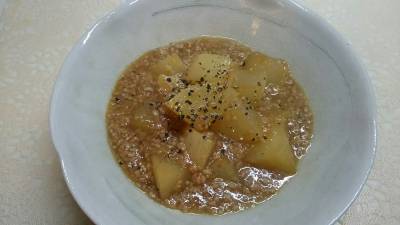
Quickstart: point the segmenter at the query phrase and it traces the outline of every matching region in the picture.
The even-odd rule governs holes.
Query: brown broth
[[[222,214],[242,210],[264,201],[274,195],[291,176],[287,174],[257,168],[242,160],[250,144],[236,141],[218,134],[216,147],[209,159],[206,167],[202,171],[195,167],[188,157],[179,133],[168,128],[168,120],[161,106],[166,99],[159,91],[156,76],[150,72],[149,67],[167,55],[176,54],[182,59],[185,65],[189,65],[194,56],[201,53],[210,53],[222,55],[229,55],[234,63],[239,64],[251,53],[251,49],[230,39],[209,37],[202,37],[170,44],[147,52],[127,67],[117,82],[108,106],[106,121],[110,146],[120,166],[132,181],[151,198],[167,207],[193,213]],[[299,159],[306,153],[311,141],[313,129],[313,116],[306,97],[302,89],[290,75],[282,86],[266,88],[266,99],[256,110],[263,115],[264,127],[268,134],[269,125],[282,122],[279,117],[273,116],[284,110],[289,114],[287,122],[289,139],[294,155]],[[166,199],[160,198],[154,179],[150,157],[154,152],[162,149],[168,149],[167,155],[177,160],[188,169],[191,178],[180,184],[183,188]],[[239,179],[235,181],[229,181],[214,177],[209,167],[217,158],[224,156],[233,162]],[[137,107],[147,104],[156,121],[149,125],[152,129],[150,132],[132,127],[132,116]]]

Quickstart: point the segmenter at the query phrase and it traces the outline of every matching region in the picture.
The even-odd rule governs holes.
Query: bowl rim
[[[346,45],[346,52],[351,55],[354,61],[352,64],[356,65],[363,75],[361,80],[366,93],[365,97],[368,101],[367,107],[370,109],[370,116],[371,120],[369,122],[371,126],[370,134],[372,138],[369,143],[370,156],[367,169],[364,174],[362,181],[353,194],[351,199],[349,199],[347,204],[333,219],[329,224],[333,224],[343,216],[359,195],[371,172],[375,160],[377,147],[377,127],[376,122],[377,116],[376,97],[370,76],[365,65],[360,59],[354,50],[351,43],[346,39],[328,22],[324,18],[308,8],[299,0],[273,0],[284,4],[296,11],[301,12],[301,16],[309,17],[321,28],[326,29],[339,42]],[[73,197],[77,204],[84,212],[88,216],[90,220],[96,224],[101,224],[92,211],[88,209],[88,205],[85,204],[83,200],[79,198],[75,188],[69,178],[69,174],[68,169],[65,165],[63,159],[63,153],[59,144],[55,137],[56,129],[54,125],[55,117],[55,104],[59,90],[68,74],[62,72],[71,64],[71,59],[85,43],[92,33],[100,25],[106,22],[116,16],[127,7],[136,5],[144,0],[122,0],[119,5],[95,21],[79,38],[65,57],[63,64],[60,68],[53,87],[49,107],[49,125],[52,142],[60,161],[65,182]]]

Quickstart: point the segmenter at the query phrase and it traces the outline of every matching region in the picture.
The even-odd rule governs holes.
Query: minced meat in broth
[[[117,82],[108,106],[106,117],[109,143],[117,161],[130,179],[151,198],[167,207],[195,213],[220,214],[237,211],[250,207],[267,199],[276,193],[289,178],[295,174],[297,162],[307,151],[312,135],[313,119],[311,111],[303,91],[291,76],[285,61],[272,58],[257,52],[230,39],[209,37],[202,37],[174,43],[147,52],[127,67]],[[206,106],[197,108],[197,102]],[[207,67],[208,63],[215,67]]]

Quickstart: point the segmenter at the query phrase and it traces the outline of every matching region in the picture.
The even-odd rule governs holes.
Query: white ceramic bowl
[[[75,199],[92,220],[98,224],[232,224],[249,224],[298,225],[331,224],[345,211],[358,194],[367,177],[373,161],[376,141],[374,100],[370,82],[366,72],[349,46],[330,26],[308,10],[293,1],[269,0],[223,0],[153,1],[128,1],[99,21],[79,41],[66,59],[56,83],[52,100],[50,117],[52,138],[61,160],[66,181]],[[113,87],[121,71],[132,61],[147,50],[161,46],[173,41],[194,37],[201,35],[215,35],[233,38],[255,49],[288,61],[296,79],[303,87],[310,100],[315,116],[315,134],[309,154],[301,161],[298,174],[272,199],[256,207],[239,213],[215,217],[180,213],[156,204],[131,183],[115,162],[107,143],[105,124],[105,110]]]

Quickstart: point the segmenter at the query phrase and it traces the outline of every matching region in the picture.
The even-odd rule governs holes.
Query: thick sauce
[[[277,170],[258,167],[244,159],[254,143],[239,141],[214,132],[215,145],[204,166],[200,168],[191,160],[180,130],[174,126],[176,122],[170,119],[163,105],[172,97],[159,90],[158,75],[150,68],[166,56],[176,54],[183,62],[186,67],[191,63],[194,57],[202,53],[208,53],[229,56],[233,64],[243,66],[245,58],[254,51],[232,40],[223,38],[203,37],[175,43],[147,52],[131,64],[122,74],[116,85],[109,103],[106,119],[109,141],[112,150],[119,164],[131,180],[152,199],[170,208],[178,209],[184,212],[215,214],[221,214],[238,211],[250,207],[267,199],[274,195],[293,174]],[[289,73],[279,85],[262,86],[265,91],[263,100],[254,109],[262,118],[263,133],[258,135],[263,139],[267,140],[272,136],[273,128],[276,124],[283,124],[289,140],[291,150],[296,160],[301,158],[307,151],[312,137],[313,117],[306,98],[303,91]],[[166,196],[162,196],[155,180],[152,155],[161,155],[161,159],[172,159],[185,169],[185,174],[177,183],[176,191]],[[220,159],[228,160],[230,167],[231,175],[225,175],[220,173],[217,166]],[[186,73],[180,75],[184,84]],[[281,60],[282,65],[287,65]]]

